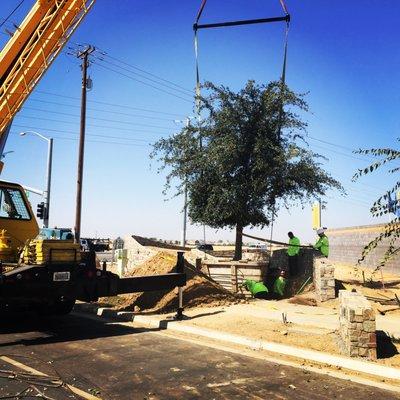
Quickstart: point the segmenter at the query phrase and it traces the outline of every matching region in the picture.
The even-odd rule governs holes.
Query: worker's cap
[[[317,229],[317,234],[319,235],[324,233],[326,231],[322,228],[318,228],[320,229]]]

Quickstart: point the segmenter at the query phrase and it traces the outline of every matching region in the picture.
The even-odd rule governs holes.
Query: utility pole
[[[87,82],[87,70],[89,66],[89,55],[96,49],[92,46],[88,46],[85,50],[78,52],[77,57],[82,59],[82,84],[81,107],[80,133],[79,144],[78,164],[77,183],[76,209],[75,228],[75,242],[79,244],[81,233],[81,220],[82,198],[82,188],[83,176],[84,156],[85,138],[86,116],[86,104]]]

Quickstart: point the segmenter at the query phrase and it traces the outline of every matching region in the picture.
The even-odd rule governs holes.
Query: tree
[[[376,269],[380,269],[391,259],[400,252],[399,240],[400,234],[400,202],[397,197],[397,193],[400,188],[400,181],[397,181],[394,186],[376,200],[370,210],[371,214],[375,217],[379,217],[392,213],[397,215],[391,221],[385,224],[384,230],[367,245],[364,248],[358,263],[360,264],[366,257],[370,253],[383,241],[388,240],[388,248]],[[385,148],[378,148],[376,149],[361,149],[354,152],[359,154],[368,155],[375,157],[380,160],[374,162],[364,169],[359,169],[353,178],[353,182],[365,175],[372,173],[388,164],[400,159],[400,151],[395,149]],[[397,174],[400,170],[400,166],[396,165],[388,170],[389,174]]]
[[[323,196],[330,187],[341,188],[341,185],[322,169],[318,160],[321,156],[298,144],[303,140],[307,124],[295,113],[308,111],[308,107],[302,95],[296,94],[280,82],[272,82],[267,85],[258,85],[249,80],[245,87],[237,93],[224,86],[217,86],[209,82],[202,86],[206,91],[206,96],[199,98],[203,120],[200,124],[183,128],[180,132],[168,138],[164,138],[155,143],[152,155],[161,162],[161,169],[168,168],[165,190],[171,188],[174,180],[178,179],[176,195],[182,193],[184,185],[187,185],[189,217],[195,223],[203,223],[214,228],[236,228],[235,259],[241,259],[243,227],[267,226],[280,206],[289,207],[294,201],[303,203],[317,196]]]

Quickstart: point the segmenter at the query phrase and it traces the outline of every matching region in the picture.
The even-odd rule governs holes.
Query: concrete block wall
[[[313,281],[315,289],[316,299],[317,301],[322,302],[335,298],[335,287],[334,270],[334,266],[324,257],[316,257],[314,260],[314,264]]]
[[[370,225],[333,229],[329,229],[326,233],[329,239],[330,247],[330,251],[329,258],[330,260],[352,265],[356,265],[361,256],[364,247],[384,230],[385,224],[378,224],[374,225]],[[379,266],[380,262],[388,248],[388,239],[380,243],[376,249],[367,256],[366,260],[361,263],[361,267],[369,269],[374,269]],[[388,262],[385,268],[385,272],[395,274],[400,274],[400,257],[396,257]]]
[[[299,255],[299,276],[312,276],[313,272],[313,265],[315,253],[314,249],[302,248]],[[288,271],[288,261],[287,248],[281,249],[273,250],[271,256],[270,264],[270,268],[280,268]]]
[[[131,236],[124,237],[124,251],[126,251],[126,256],[127,258],[125,271],[129,271],[133,269],[138,265],[146,261],[152,257],[157,254],[157,251],[151,248],[141,245],[135,238]]]
[[[340,311],[340,326],[339,330],[341,351],[346,355],[352,357],[365,357],[373,360],[377,358],[376,328],[375,313],[367,299],[362,295],[356,292],[351,292],[344,290],[339,291]]]

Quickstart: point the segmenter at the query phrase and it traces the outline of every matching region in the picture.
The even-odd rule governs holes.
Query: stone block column
[[[345,355],[352,357],[365,357],[374,360],[377,358],[376,328],[375,313],[367,299],[363,295],[356,292],[351,292],[344,290],[339,291],[340,311],[340,326],[339,330],[341,350]]]
[[[334,270],[334,266],[328,262],[327,258],[315,258],[314,261],[313,282],[314,284],[316,296],[317,301],[322,302],[335,298],[335,287]]]

